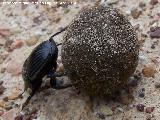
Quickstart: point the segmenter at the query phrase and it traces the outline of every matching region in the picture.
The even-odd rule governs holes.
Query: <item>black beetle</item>
[[[57,81],[55,77],[60,77],[64,74],[59,73],[55,73],[56,67],[57,69],[57,64],[58,50],[57,46],[60,45],[61,45],[61,43],[57,45],[53,39],[53,37],[64,31],[68,27],[65,27],[60,31],[51,36],[49,40],[43,42],[36,47],[25,61],[23,66],[22,75],[24,82],[24,91],[28,91],[30,95],[24,104],[23,103],[22,110],[27,103],[28,103],[31,98],[40,87],[42,82],[42,78],[47,74],[50,79],[50,85],[55,89],[61,89],[69,87],[73,86],[71,85],[73,84],[68,84],[64,85],[58,84],[61,83]]]

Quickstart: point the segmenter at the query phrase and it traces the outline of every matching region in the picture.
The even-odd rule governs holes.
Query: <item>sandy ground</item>
[[[90,102],[88,97],[82,94],[78,95],[74,88],[57,91],[52,89],[48,89],[36,94],[30,102],[25,111],[24,110],[25,115],[24,119],[51,120],[97,120],[101,119],[112,120],[160,120],[160,98],[158,85],[160,84],[159,78],[160,72],[159,73],[160,65],[159,66],[160,58],[160,51],[159,38],[151,39],[148,32],[151,27],[160,26],[160,16],[156,15],[160,12],[160,2],[154,5],[150,5],[150,0],[113,0],[112,6],[119,9],[130,21],[133,26],[135,26],[141,46],[139,58],[139,62],[136,75],[138,72],[143,75],[138,81],[136,87],[131,87],[133,93],[130,95],[134,97],[131,103],[127,93],[124,92],[120,98],[120,102],[101,100],[97,103],[98,99],[94,103],[94,110],[90,110]],[[23,99],[19,99],[15,98],[23,91],[23,81],[21,75],[21,70],[23,63],[34,47],[43,41],[47,40],[50,36],[61,28],[66,26],[73,20],[76,15],[83,7],[96,4],[94,0],[92,1],[77,3],[71,5],[58,7],[56,4],[49,5],[31,4],[27,5],[17,4],[0,4],[0,58],[0,81],[4,81],[2,85],[6,88],[0,96],[0,119],[9,120],[13,120],[16,115],[18,106],[23,103]],[[58,43],[62,42],[62,38],[63,34],[59,34],[54,40]],[[130,13],[136,9],[139,15],[137,17]],[[140,104],[145,106],[143,111],[139,109]],[[109,3],[102,0],[100,3],[107,4]],[[65,76],[59,79],[67,79]],[[30,111],[27,116],[26,111]],[[16,42],[16,45],[12,44]],[[145,70],[149,72],[143,72]]]

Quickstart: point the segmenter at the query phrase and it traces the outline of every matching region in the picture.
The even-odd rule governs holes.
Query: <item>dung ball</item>
[[[98,96],[110,95],[119,90],[127,83],[128,79],[134,72],[138,63],[138,59],[139,49],[138,40],[135,31],[130,23],[118,10],[113,8],[100,5],[95,7],[87,8],[80,11],[78,15],[71,23],[67,29],[63,37],[62,52],[62,61],[65,69],[68,73],[68,76],[72,82],[72,83],[76,83],[75,87],[80,90],[83,91],[89,95]]]

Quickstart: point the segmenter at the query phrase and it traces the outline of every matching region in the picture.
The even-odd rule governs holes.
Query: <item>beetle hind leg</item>
[[[52,72],[54,71],[50,72],[47,76],[49,79],[50,77],[50,85],[55,89],[63,89],[74,86],[74,85],[78,83],[67,83],[63,84],[63,81],[55,79],[57,78],[55,77],[60,77],[65,76],[69,73],[65,71],[63,72]]]

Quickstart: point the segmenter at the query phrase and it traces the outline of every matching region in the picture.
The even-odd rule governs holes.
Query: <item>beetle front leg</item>
[[[56,77],[61,77],[67,75],[65,73],[59,72],[53,72],[55,73],[51,73],[47,76],[51,78]]]
[[[51,72],[46,76],[49,78],[61,77],[67,75],[67,73],[65,72]]]
[[[51,86],[55,89],[63,89],[74,86],[75,85],[71,83],[67,84],[63,84],[63,82],[59,80],[56,80],[56,78],[51,78],[50,83]]]

